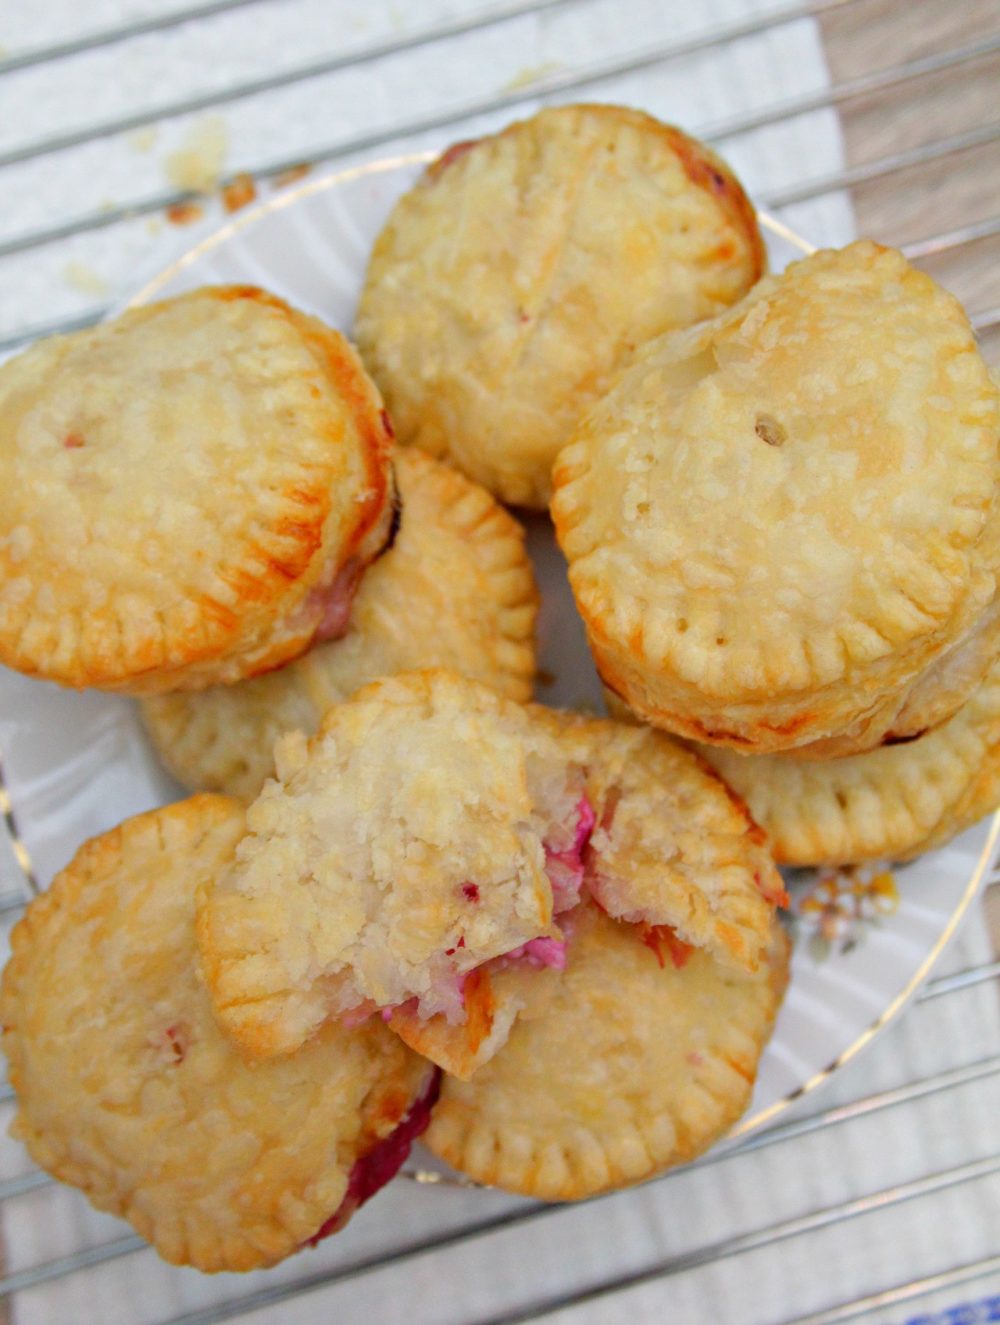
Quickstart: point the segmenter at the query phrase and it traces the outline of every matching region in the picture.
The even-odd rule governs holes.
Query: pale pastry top
[[[235,681],[300,654],[323,627],[330,592],[369,562],[386,541],[391,517],[390,427],[377,392],[348,343],[337,333],[252,286],[207,288],[131,311],[97,328],[43,341],[0,367],[0,661],[22,671],[67,684],[146,693]]]
[[[552,993],[543,989],[541,1006],[524,1010],[504,1047],[466,1083],[447,1076],[425,1142],[435,1154],[477,1181],[545,1200],[574,1200],[643,1180],[667,1167],[696,1157],[738,1119],[749,1103],[757,1065],[787,983],[789,942],[773,921],[764,959],[755,974],[740,972],[715,962],[706,952],[694,952],[679,967],[668,961],[662,967],[635,926],[613,921],[587,902],[571,918],[567,968]]]
[[[736,308],[701,326],[653,341],[585,420],[556,463],[553,516],[599,667],[607,684],[648,720],[685,735],[754,751],[783,749],[836,733],[866,711],[875,695],[905,686],[969,628],[995,593],[996,566],[980,545],[997,490],[1000,402],[958,302],[894,251],[861,241],[839,251],[818,253],[761,282]]]
[[[394,543],[364,575],[352,607],[349,628],[344,638],[317,645],[287,666],[233,685],[153,697],[143,702],[142,717],[157,751],[172,772],[192,790],[219,790],[251,799],[274,769],[273,750],[277,737],[294,728],[313,734],[326,710],[377,678],[420,667],[446,667],[481,680],[513,699],[530,700],[535,661],[533,637],[538,598],[522,527],[482,489],[446,465],[411,447],[399,451],[394,461],[402,506],[400,527]]]
[[[546,109],[498,134],[448,149],[396,206],[374,246],[355,328],[358,344],[389,405],[401,439],[443,456],[508,502],[544,508],[550,494],[551,463],[585,409],[604,393],[614,374],[643,341],[669,329],[687,326],[723,310],[742,296],[764,270],[764,251],[753,210],[729,168],[703,144],[641,112],[610,105],[572,105]]]
[[[226,798],[201,796],[140,816],[85,844],[48,890],[34,901],[12,933],[13,955],[3,974],[0,1015],[18,1110],[14,1128],[35,1161],[59,1179],[82,1188],[95,1207],[127,1218],[166,1260],[208,1271],[247,1270],[276,1263],[314,1237],[344,1202],[353,1166],[393,1132],[427,1087],[430,1068],[378,1021],[352,1031],[330,1024],[298,1054],[271,1063],[248,1065],[218,1029],[196,967],[193,894],[198,883],[225,865],[244,829],[244,807]]]

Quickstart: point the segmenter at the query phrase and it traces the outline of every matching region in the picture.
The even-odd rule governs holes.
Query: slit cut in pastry
[[[815,744],[847,737],[855,750],[876,746],[901,714],[911,727],[931,704],[927,692],[904,714],[923,677],[975,632],[995,602],[1000,545],[996,530],[1000,400],[958,302],[894,251],[862,241],[840,251],[820,252],[759,283],[739,305],[708,323],[652,341],[585,419],[555,465],[553,516],[598,668],[607,686],[644,720],[695,740],[761,755],[813,745],[815,752],[846,753],[844,746]],[[991,662],[985,647],[935,684],[933,715],[938,722],[957,707]]]
[[[207,882],[200,898],[198,929],[203,968],[219,1022],[248,1054],[263,1057],[294,1051],[332,1017],[354,1024],[380,1014],[409,1042],[455,1073],[471,1073],[499,1048],[524,998],[525,972],[561,970],[566,955],[560,924],[587,889],[609,913],[623,916],[662,943],[698,944],[733,965],[751,970],[759,962],[782,886],[755,824],[714,775],[688,753],[658,733],[515,705],[469,679],[430,670],[372,684],[329,713],[312,742],[294,733],[277,746],[278,774],[248,811],[249,834],[238,846],[233,867]]]
[[[508,503],[543,508],[551,494],[551,464],[585,409],[606,391],[614,375],[646,339],[712,316],[737,301],[761,275],[766,258],[753,209],[729,168],[703,144],[641,112],[610,105],[573,105],[547,109],[492,136],[450,147],[399,202],[374,245],[355,327],[356,340],[390,407],[401,441],[443,456]]]
[[[142,717],[156,750],[172,773],[191,790],[214,790],[253,799],[274,768],[273,751],[276,738],[294,728],[312,735],[327,710],[373,680],[418,667],[446,667],[481,680],[514,700],[530,700],[535,663],[533,634],[538,600],[522,527],[483,490],[449,467],[412,447],[397,453],[395,465],[402,507],[400,526],[393,546],[366,572],[355,600],[346,637],[314,648],[287,666],[234,685],[153,697],[143,702]]]
[[[313,642],[343,634],[360,576],[389,538],[394,505],[390,421],[356,354],[341,335],[253,286],[206,288],[128,312],[97,328],[43,341],[0,367],[0,455],[6,478],[0,497],[0,661],[25,673],[69,685],[147,694],[235,681],[292,660]]]
[[[81,1188],[97,1208],[125,1217],[166,1260],[211,1272],[266,1267],[344,1226],[356,1208],[394,1175],[429,1118],[440,1074],[377,1021],[353,1030],[331,1022],[295,1055],[249,1066],[218,1029],[197,971],[194,894],[198,881],[224,866],[244,830],[244,806],[225,797],[200,796],[135,818],[84,845],[48,891],[32,902],[12,934],[13,955],[4,972],[0,996],[3,1042],[18,1103],[14,1130],[36,1162],[57,1178]]]
[[[734,1124],[749,1104],[760,1055],[770,1034],[788,977],[789,944],[779,924],[772,920],[761,960],[753,973],[724,965],[702,950],[690,951],[681,961],[661,963],[636,926],[614,920],[586,900],[569,916],[566,968],[555,987],[531,994],[504,1047],[467,1082],[447,1075],[425,1141],[435,1155],[479,1182],[543,1200],[575,1200],[641,1181],[670,1166],[695,1158]]]

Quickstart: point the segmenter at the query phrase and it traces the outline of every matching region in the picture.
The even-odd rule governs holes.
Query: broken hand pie
[[[588,889],[609,914],[622,917],[655,943],[704,946],[723,963],[752,971],[762,959],[781,885],[760,834],[743,807],[696,758],[657,733],[513,704],[476,683],[445,672],[422,672],[376,683],[331,711],[313,740],[293,735],[278,747],[278,781],[269,782],[248,813],[249,835],[238,845],[234,863],[203,888],[197,921],[204,969],[219,1022],[250,1055],[292,1053],[332,1017],[353,1025],[376,1014],[449,1070],[468,1075],[499,1048],[524,997],[523,971],[564,965],[562,921]]]

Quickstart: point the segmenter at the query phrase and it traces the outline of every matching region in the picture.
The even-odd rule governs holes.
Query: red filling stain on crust
[[[380,419],[385,435],[392,441],[395,437],[395,431],[387,410],[383,409],[380,412]]]
[[[680,969],[686,964],[695,948],[680,939],[671,925],[650,925],[644,922],[641,926],[641,938],[643,943],[652,950],[661,968],[665,968],[665,956],[669,956],[675,968]]]
[[[408,1156],[413,1143],[428,1127],[433,1107],[439,1097],[442,1074],[440,1069],[435,1069],[425,1090],[414,1102],[397,1127],[354,1163],[349,1175],[347,1190],[339,1207],[306,1244],[314,1247],[323,1239],[341,1230],[359,1208],[394,1177]]]
[[[582,795],[576,806],[576,822],[570,846],[558,851],[544,843],[545,867],[552,889],[554,914],[558,914],[575,906],[579,900],[585,873],[585,854],[596,823],[595,813],[587,795]]]
[[[352,558],[341,567],[330,586],[314,588],[307,597],[304,607],[305,613],[311,617],[319,608],[320,618],[313,637],[313,643],[319,643],[342,638],[348,628],[352,603],[363,573],[364,567],[360,560]]]
[[[78,449],[84,447],[85,443],[84,438],[75,432],[69,432],[64,439],[63,444],[64,449]]]
[[[165,1032],[165,1036],[168,1042],[175,1064],[179,1064],[185,1060],[188,1044],[188,1034],[185,1027],[178,1025],[170,1025]]]
[[[467,900],[477,904],[480,900],[480,893],[478,885],[474,883],[466,883],[462,885],[462,893]]]
[[[426,179],[431,182],[436,180],[449,166],[477,145],[478,139],[459,141],[451,146],[427,168]]]

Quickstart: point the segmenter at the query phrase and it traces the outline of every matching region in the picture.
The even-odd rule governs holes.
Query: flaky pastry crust
[[[376,682],[329,712],[312,741],[294,732],[277,744],[277,780],[268,782],[248,812],[248,835],[239,845],[233,867],[208,886],[201,897],[197,924],[204,971],[220,1023],[249,1054],[264,1056],[293,1051],[331,1016],[350,1015],[367,1004],[389,1009],[416,997],[425,1017],[441,1011],[451,1020],[461,1020],[460,978],[484,962],[549,933],[554,909],[543,844],[552,822],[567,822],[579,797],[555,736],[529,723],[526,710],[476,682],[451,673],[427,670]]]
[[[401,440],[448,458],[507,502],[544,508],[550,494],[551,462],[584,410],[604,393],[612,377],[639,344],[656,334],[710,317],[739,299],[764,270],[764,252],[754,213],[733,173],[707,147],[644,113],[608,104],[550,107],[494,136],[450,148],[398,204],[374,246],[355,329],[359,346],[391,409]]]
[[[288,666],[237,684],[150,698],[142,704],[143,720],[159,754],[173,774],[192,790],[217,790],[252,799],[272,770],[275,739],[292,728],[313,734],[326,710],[376,678],[419,667],[446,667],[481,680],[514,700],[530,700],[535,663],[533,634],[538,599],[521,525],[480,488],[449,467],[412,447],[398,452],[395,465],[402,506],[401,525],[393,546],[365,573],[353,605],[347,636],[315,647]]]
[[[209,1271],[247,1270],[276,1263],[315,1236],[344,1199],[352,1166],[395,1127],[427,1085],[429,1067],[377,1021],[355,1031],[329,1025],[300,1053],[273,1063],[247,1065],[216,1027],[197,969],[194,936],[194,888],[227,861],[245,828],[241,803],[204,795],[138,817],[87,843],[49,889],[31,904],[12,935],[13,955],[4,972],[0,1002],[4,1047],[19,1105],[14,1129],[38,1164],[58,1178],[82,1189],[96,1208],[123,1216],[169,1261]]]
[[[958,302],[893,251],[862,241],[840,251],[820,252],[761,282],[737,307],[707,324],[654,341],[587,417],[556,463],[553,515],[597,664],[607,685],[645,720],[694,739],[757,753],[779,751],[840,734],[914,681],[973,628],[996,591],[995,549],[984,536],[997,497],[1000,402]],[[887,729],[876,727],[867,737],[876,745]]]
[[[503,1049],[467,1083],[447,1077],[425,1142],[436,1155],[479,1182],[545,1200],[574,1200],[641,1181],[701,1153],[739,1118],[749,1103],[758,1063],[787,983],[789,944],[775,921],[765,959],[755,973],[739,972],[695,951],[681,967],[659,963],[634,925],[613,921],[590,902],[572,914],[567,969],[538,1015],[523,1012]]]
[[[254,287],[207,288],[128,312],[98,328],[44,341],[0,367],[0,453],[6,478],[0,497],[0,662],[64,685],[148,693],[231,682],[281,664],[302,652],[323,626],[329,593],[361,571],[385,543],[391,519],[390,426],[376,390],[344,337]]]
[[[663,733],[643,727],[535,707],[535,717],[561,734],[568,758],[585,770],[587,795],[598,819],[588,845],[586,888],[613,917],[646,926],[669,926],[684,943],[707,950],[715,959],[750,970],[755,969],[770,938],[775,905],[784,902],[784,890],[761,830],[743,804],[701,759]]]

